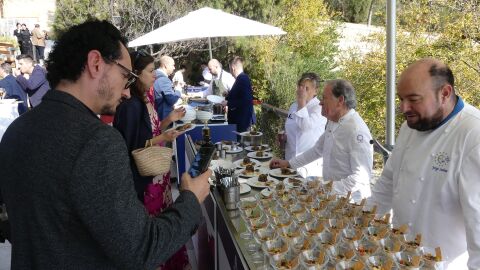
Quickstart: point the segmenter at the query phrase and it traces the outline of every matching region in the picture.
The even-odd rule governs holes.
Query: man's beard
[[[411,124],[407,121],[407,125],[411,128],[420,131],[426,131],[431,130],[437,127],[442,122],[443,118],[443,109],[439,108],[436,113],[432,116],[428,118],[421,118],[416,122]]]
[[[105,76],[101,79],[99,87],[97,91],[98,95],[101,100],[105,101],[105,104],[103,104],[100,110],[100,114],[103,115],[114,115],[116,110],[116,104],[114,105],[109,103],[109,101],[113,100],[113,90],[108,82],[107,78]]]

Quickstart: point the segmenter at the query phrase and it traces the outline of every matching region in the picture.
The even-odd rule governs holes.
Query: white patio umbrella
[[[228,37],[249,36],[272,35],[280,35],[287,34],[282,29],[266,24],[227,13],[220,10],[205,7],[189,13],[185,16],[180,18],[161,27],[135,39],[128,44],[129,47],[134,47],[152,44],[157,44],[175,42],[201,38],[208,38],[210,58],[212,58],[211,43],[211,37]]]

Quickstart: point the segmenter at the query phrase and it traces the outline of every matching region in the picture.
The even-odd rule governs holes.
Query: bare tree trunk
[[[371,0],[368,14],[368,26],[371,26],[372,15],[373,13],[373,9],[374,1],[376,0]]]

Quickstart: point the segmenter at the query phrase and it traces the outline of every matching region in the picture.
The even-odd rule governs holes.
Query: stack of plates
[[[11,104],[15,102],[17,100],[15,99],[0,99],[0,104]]]
[[[201,121],[204,122],[205,122],[211,119],[213,115],[213,113],[211,112],[198,110],[196,113],[196,118]]]
[[[181,121],[185,123],[189,123],[195,119],[196,119],[196,112],[194,108],[190,106],[186,105],[187,106],[183,106],[186,110],[186,112],[183,118],[180,119]]]
[[[207,100],[215,104],[219,104],[222,103],[225,99],[224,97],[216,95],[209,95],[205,98],[207,98]]]

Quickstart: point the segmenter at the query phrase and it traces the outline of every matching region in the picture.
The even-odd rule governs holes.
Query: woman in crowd
[[[285,159],[289,160],[296,156],[298,156],[307,150],[313,147],[318,139],[324,132],[327,119],[321,113],[322,109],[317,94],[320,82],[319,76],[315,73],[304,73],[297,83],[296,96],[296,100],[290,107],[288,115],[285,124],[286,138]],[[310,176],[322,176],[323,159],[321,158],[303,167],[299,168],[299,172],[303,177]]]
[[[135,51],[130,54],[133,72],[139,76],[136,82],[130,86],[131,98],[121,103],[117,108],[113,123],[113,126],[120,131],[126,142],[130,155],[133,150],[145,147],[146,144],[161,144],[164,142],[171,142],[181,133],[174,130],[170,130],[162,133],[162,129],[165,129],[168,125],[184,116],[185,112],[183,108],[177,109],[171,112],[161,123],[154,108],[154,100],[147,93],[155,81],[154,64],[154,58],[150,55],[142,51]],[[144,204],[150,215],[157,215],[173,203],[170,180],[170,173],[153,177],[144,177],[140,175],[132,156],[130,156],[132,172],[134,177],[134,184],[139,198]],[[189,268],[187,253],[185,247],[183,247],[163,265],[158,269],[182,269]]]

